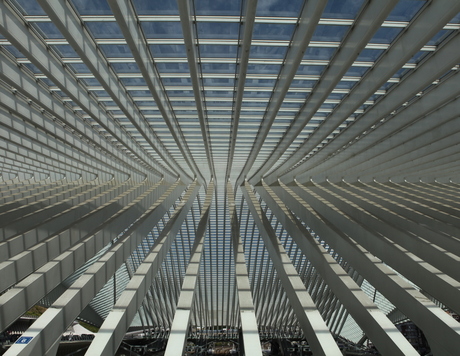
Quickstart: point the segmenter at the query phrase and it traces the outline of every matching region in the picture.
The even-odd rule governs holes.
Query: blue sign
[[[16,342],[16,344],[27,344],[34,338],[32,337],[23,336],[19,338]]]

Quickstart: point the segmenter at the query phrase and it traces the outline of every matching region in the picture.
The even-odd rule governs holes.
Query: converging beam
[[[232,186],[229,181],[227,184],[227,195],[229,212],[231,223],[232,242],[236,276],[236,283],[240,313],[241,324],[245,355],[250,356],[262,356],[262,350],[254,308],[252,293],[245,259],[243,243],[240,234],[240,227],[236,210]]]
[[[194,201],[199,190],[199,185],[195,182],[188,189],[183,199],[158,237],[152,250],[137,269],[133,276],[106,319],[85,355],[114,355],[122,341],[124,336],[137,312],[142,305],[142,303],[153,283],[155,277],[158,273],[165,258],[169,252],[173,242]]]
[[[262,186],[257,186],[256,190],[261,196],[286,229],[289,234],[295,241],[297,245],[320,274],[332,291],[339,299],[342,304],[346,307],[350,314],[377,348],[382,355],[399,355],[403,356],[419,354],[385,315],[368,297],[338,263],[307,230],[287,208],[271,188],[262,181]]]
[[[262,209],[248,181],[241,188],[250,211],[263,239],[279,278],[287,295],[293,310],[308,342],[314,354],[319,355],[338,356],[342,354],[311,297],[307,292],[305,286],[300,278],[289,257],[284,249],[273,228]]]
[[[181,294],[179,298],[166,349],[164,356],[173,356],[182,355],[186,344],[190,321],[192,307],[196,297],[196,292],[197,282],[200,272],[200,266],[202,258],[203,249],[206,233],[208,227],[212,198],[214,194],[214,183],[212,180],[208,186],[204,205],[202,209],[202,213],[197,227],[194,244],[184,280],[182,286]]]

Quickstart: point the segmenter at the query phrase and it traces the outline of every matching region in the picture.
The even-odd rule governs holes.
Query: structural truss
[[[459,355],[460,325],[451,315],[460,313],[460,1],[450,0],[0,0],[0,331],[5,330],[35,304],[48,308],[23,335],[27,342],[13,344],[5,355],[54,355],[64,330],[78,318],[100,328],[86,355],[114,355],[131,325],[169,338],[166,355],[179,356],[190,337],[241,337],[247,356],[262,355],[261,338],[305,338],[314,355],[342,355],[336,341],[339,336],[359,343],[369,340],[382,355],[419,355],[394,324],[409,320],[423,331],[434,355]]]

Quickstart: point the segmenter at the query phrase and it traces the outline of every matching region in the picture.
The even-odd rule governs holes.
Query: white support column
[[[259,203],[247,180],[242,188],[242,190],[246,201],[259,230],[274,266],[299,323],[312,350],[315,355],[342,355],[342,354],[323,319],[317,309],[310,295],[308,294],[304,285],[282,245],[266,216],[263,212]]]
[[[383,313],[377,307],[335,260],[292,214],[271,188],[262,181],[262,186],[257,186],[256,190],[281,222],[302,252],[314,266],[325,282],[365,333],[371,340],[381,354],[390,356],[395,355],[405,356],[410,355],[419,355],[417,351],[411,346],[407,340]],[[325,300],[324,296],[319,300]]]
[[[458,242],[453,252],[447,250],[438,246],[433,246],[433,244],[414,234],[409,232],[397,225],[394,225],[374,215],[363,208],[354,204],[342,196],[337,194],[318,184],[315,184],[308,189],[331,203],[338,209],[354,220],[366,229],[372,231],[372,234],[378,233],[386,238],[392,244],[406,250],[408,254],[412,255],[414,259],[418,258],[438,269],[440,273],[460,281],[460,258],[458,254],[460,251]],[[368,240],[373,238],[368,234]]]
[[[279,187],[271,187],[286,205],[290,209],[299,217],[329,245],[353,266],[355,270],[367,280],[404,314],[409,318],[432,340],[437,340],[445,351],[445,355],[456,355],[460,347],[460,332],[458,328],[458,322],[444,312],[420,292],[412,287],[409,283],[398,276],[395,272],[366,250],[343,233],[333,224],[334,220],[330,221],[316,211],[308,204],[303,195],[299,195],[281,182]]]
[[[294,190],[300,194],[318,213],[333,221],[334,225],[344,233],[348,235],[360,245],[375,256],[393,268],[444,304],[453,310],[460,313],[460,282],[448,276],[441,271],[425,261],[416,256],[405,248],[372,229],[364,226],[361,222],[352,218],[337,207],[331,202],[318,195],[311,189],[299,184]]]
[[[112,216],[88,236],[81,241],[72,246],[64,244],[64,252],[28,276],[19,283],[0,296],[0,329],[3,330],[54,288],[64,279],[68,277],[106,246],[118,235],[131,226],[136,220],[145,210],[138,210],[136,204],[140,203],[141,199],[137,199],[118,213]],[[169,188],[167,193],[157,200],[155,194],[149,199],[150,203],[146,209],[151,205],[156,218],[160,219],[184,189],[184,185],[179,181]],[[141,238],[137,231],[134,238],[129,237],[130,241],[136,241]],[[32,264],[27,264],[17,268],[30,268]],[[69,237],[69,232],[65,236]],[[65,240],[68,244],[70,240]]]
[[[199,190],[199,185],[195,182],[188,190],[181,203],[177,208],[158,238],[153,248],[136,271],[117,302],[99,330],[96,336],[86,354],[91,356],[96,355],[114,355],[122,341],[125,334],[148,292],[161,266],[164,259],[170,250],[171,246],[187,215]]]
[[[374,184],[359,183],[352,185],[348,185],[353,189],[371,200],[380,204],[384,207],[394,212],[413,220],[419,224],[424,224],[437,231],[453,237],[460,236],[460,224],[458,218],[444,213],[438,209],[425,204],[416,202],[414,197],[406,196],[405,192],[390,190],[388,185],[382,184],[375,181]]]
[[[146,209],[166,190],[167,186],[163,181],[151,186],[147,181],[142,184],[130,185],[116,187],[107,195],[98,197],[93,203],[97,208],[93,208],[89,214],[87,210],[79,212],[72,209],[57,215],[55,219],[45,220],[36,227],[5,241],[0,243],[0,271],[4,276],[0,281],[0,287],[2,291],[45,265],[70,249],[74,249],[76,251],[86,245],[90,245],[96,236],[106,243],[113,239],[117,231],[121,232],[137,219],[142,212],[139,208]],[[117,217],[124,219],[123,223],[117,222]],[[86,257],[91,258],[89,250]],[[1,296],[0,300],[5,301]]]
[[[67,328],[99,291],[103,287],[137,247],[175,201],[184,188],[179,180],[169,188],[158,201],[153,204],[137,221],[126,230],[107,252],[91,265],[85,273],[65,292],[47,310],[23,335],[33,337],[29,344],[15,344],[7,351],[6,355],[21,355],[21,356],[38,354],[45,355]]]
[[[212,198],[215,193],[214,188],[214,183],[212,180],[208,186],[206,196],[199,223],[197,227],[194,243],[189,263],[186,272],[174,317],[167,345],[165,352],[165,356],[173,356],[182,355],[184,351],[188,334],[191,315],[191,310],[194,304],[196,294],[197,282],[200,272],[200,266],[202,258],[203,248],[204,243],[209,220]]]
[[[236,284],[238,299],[242,332],[244,347],[244,353],[240,356],[262,356],[261,340],[259,335],[257,322],[255,314],[252,293],[245,259],[243,243],[240,234],[240,227],[236,210],[232,186],[230,182],[227,183],[227,195],[229,211],[231,222],[232,235],[233,253],[235,266],[236,280]]]

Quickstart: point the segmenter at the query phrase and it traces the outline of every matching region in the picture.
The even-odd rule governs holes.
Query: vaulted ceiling
[[[31,332],[37,340],[43,337],[46,352],[63,330],[50,337],[46,334],[62,311],[66,324],[78,318],[109,328],[116,324],[122,336],[131,323],[170,330],[179,310],[190,312],[181,318],[200,328],[249,327],[241,316],[245,310],[255,318],[261,335],[305,335],[312,346],[322,351],[329,340],[314,340],[324,328],[354,341],[369,337],[382,353],[408,355],[414,352],[391,323],[410,319],[424,331],[432,348],[447,356],[460,346],[459,328],[447,313],[460,313],[459,283],[460,99],[460,3],[455,0],[289,0],[194,0],[112,0],[3,0],[0,4],[0,144],[2,238],[0,242],[2,277],[0,302],[2,331],[36,302],[61,310],[56,315],[46,314],[41,330]],[[305,312],[309,307],[321,316],[315,325],[316,316]],[[130,292],[138,299],[125,305]],[[47,277],[57,267],[61,274]],[[66,313],[73,298],[73,313]]]

